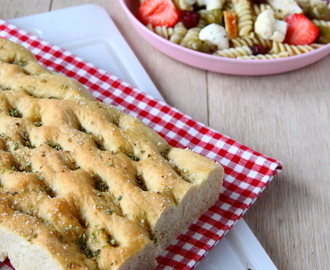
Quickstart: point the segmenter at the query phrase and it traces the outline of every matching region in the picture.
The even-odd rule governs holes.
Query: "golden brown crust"
[[[169,146],[163,138],[140,121],[115,108],[94,100],[89,92],[78,82],[47,70],[40,66],[32,54],[24,48],[5,39],[0,39],[0,197],[1,203],[0,228],[0,259],[11,258],[17,270],[30,269],[39,269],[40,260],[48,261],[49,269],[152,269],[156,263],[155,259],[164,248],[217,200],[224,171],[220,165],[187,149],[180,149]],[[38,253],[43,253],[43,258],[35,258],[35,262],[25,263]],[[20,249],[25,255],[17,256]]]

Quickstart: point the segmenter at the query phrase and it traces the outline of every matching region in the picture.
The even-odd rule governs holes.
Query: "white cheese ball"
[[[218,50],[224,49],[228,49],[229,47],[229,41],[227,37],[227,33],[224,27],[218,24],[214,23],[208,25],[202,29],[201,30],[199,34],[199,39],[205,41],[209,42],[210,44],[215,45],[217,46]]]

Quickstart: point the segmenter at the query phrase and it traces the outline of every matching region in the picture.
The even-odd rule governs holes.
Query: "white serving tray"
[[[92,63],[98,67],[109,72],[145,92],[163,101],[163,98],[136,57],[111,19],[108,14],[101,6],[87,4],[35,15],[7,20],[11,23],[27,31],[67,50],[72,52],[87,61]],[[275,266],[243,219],[240,219],[237,223],[227,234],[207,255],[197,266],[194,270],[278,270]]]

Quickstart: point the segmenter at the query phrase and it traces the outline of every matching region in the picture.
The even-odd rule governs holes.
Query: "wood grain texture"
[[[260,77],[234,76],[208,72],[184,65],[160,53],[141,38],[130,25],[117,0],[54,0],[50,1],[38,0],[18,0],[12,1],[0,0],[1,6],[0,12],[1,18],[6,19],[34,14],[82,4],[91,3],[102,6],[109,14],[167,102],[183,112],[242,143],[260,152],[282,161],[285,169],[269,186],[246,214],[244,218],[278,268],[294,270],[309,269],[328,269],[330,246],[327,242],[330,238],[329,226],[330,220],[330,202],[328,172],[330,165],[330,125],[329,56],[312,66],[284,74]]]
[[[245,219],[279,269],[327,269],[328,260],[323,256],[330,253],[329,246],[327,241],[330,237],[329,231],[326,225],[329,221],[329,195],[327,189],[328,182],[327,172],[329,165],[329,137],[330,123],[329,119],[330,95],[327,85],[327,78],[329,57],[305,69],[279,75],[260,77],[237,77],[215,74],[209,74],[209,97],[210,125],[219,131],[258,151],[283,161],[284,170],[261,196],[254,206],[247,212]]]
[[[15,18],[32,15],[38,13],[49,11],[51,0],[32,0],[34,1],[26,0],[16,0],[12,1],[8,0],[0,0],[0,18],[4,20],[9,19]]]

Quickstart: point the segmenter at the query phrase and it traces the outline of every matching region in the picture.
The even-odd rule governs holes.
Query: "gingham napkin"
[[[205,255],[230,229],[242,216],[253,203],[269,183],[282,169],[282,163],[256,152],[228,137],[196,121],[167,104],[152,97],[131,86],[118,78],[100,69],[76,56],[71,53],[49,43],[11,24],[0,20],[0,37],[7,38],[24,46],[35,54],[40,63],[51,70],[64,74],[77,80],[88,88],[98,100],[118,107],[127,113],[139,118],[160,134],[172,145],[176,147],[189,148],[222,164],[225,170],[225,178],[218,202],[205,213],[200,219],[190,226],[188,230],[179,236],[161,255],[158,259],[159,264],[156,270],[166,269],[187,270],[192,269]],[[4,263],[0,263],[0,270],[12,269],[7,259]]]

